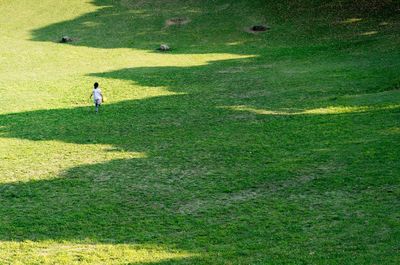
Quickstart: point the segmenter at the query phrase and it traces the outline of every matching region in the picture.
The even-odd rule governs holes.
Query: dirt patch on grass
[[[207,210],[214,207],[228,207],[233,204],[247,201],[260,196],[259,191],[255,190],[247,189],[249,190],[244,190],[239,192],[219,195],[205,199],[198,199],[190,201],[178,208],[177,212],[181,214],[193,214]]]
[[[178,208],[177,212],[181,214],[195,214],[206,211],[213,208],[226,208],[238,203],[242,203],[250,201],[261,197],[266,195],[270,195],[276,193],[284,191],[304,185],[316,179],[316,177],[309,175],[305,175],[303,176],[299,176],[295,178],[281,181],[276,181],[268,183],[256,188],[242,190],[237,192],[217,194],[203,199],[195,199],[185,203]]]
[[[227,98],[242,99],[247,99],[264,97],[269,96],[271,95],[271,91],[265,89],[263,90],[251,90],[240,93],[239,92],[235,93],[231,93],[231,94],[227,96]]]
[[[265,64],[261,65],[243,66],[225,68],[225,69],[216,72],[219,73],[223,73],[221,74],[228,73],[239,73],[248,72],[261,69],[266,69],[273,68],[273,65],[271,64]]]
[[[188,18],[184,18],[178,17],[176,18],[172,18],[165,21],[165,27],[168,27],[178,25],[178,26],[180,25],[184,25],[189,23],[192,21]]]
[[[264,24],[260,24],[258,25],[254,25],[250,27],[245,28],[245,31],[249,33],[256,34],[262,33],[268,31],[270,28],[270,26]]]
[[[246,68],[245,70],[245,67],[229,67],[231,68],[227,68],[223,70],[218,71],[218,73],[229,73],[227,74],[236,73],[240,73],[245,72]]]

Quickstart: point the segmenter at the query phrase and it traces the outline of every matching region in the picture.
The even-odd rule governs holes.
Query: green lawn
[[[290,1],[254,0],[119,0],[0,0],[0,264],[317,264],[400,264],[400,2],[395,0],[298,0]],[[95,114],[89,97],[94,81],[98,81],[107,99],[99,114]],[[267,32],[255,34],[246,31],[250,26],[264,23],[272,27]],[[166,20],[179,17],[190,19],[189,24],[166,26]],[[155,50],[162,43],[168,43],[174,50],[164,53]],[[65,35],[74,38],[74,42],[63,44],[57,42]]]

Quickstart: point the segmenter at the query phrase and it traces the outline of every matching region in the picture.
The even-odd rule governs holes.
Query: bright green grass
[[[72,0],[0,0],[0,264],[381,264],[399,264],[400,212],[400,143],[400,6],[397,1],[384,0],[340,1],[301,0],[296,1],[158,0],[96,0],[92,1]],[[107,100],[97,116],[88,98],[94,81],[99,81]],[[261,34],[247,33],[245,28],[258,23],[268,23],[272,30]],[[165,19],[187,16],[191,21],[188,25],[165,27]],[[173,52],[160,53],[155,50],[162,42],[173,46]],[[78,40],[68,44],[56,43],[65,34]]]

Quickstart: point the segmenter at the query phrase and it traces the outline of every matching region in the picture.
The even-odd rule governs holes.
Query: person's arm
[[[93,95],[93,91],[90,95],[89,99],[91,99]]]
[[[104,97],[100,91],[100,95],[101,97],[103,103],[104,101]]]

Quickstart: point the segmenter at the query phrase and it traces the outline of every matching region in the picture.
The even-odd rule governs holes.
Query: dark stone
[[[251,30],[254,31],[261,32],[265,31],[269,29],[269,27],[264,25],[255,25],[251,27]]]
[[[73,40],[73,39],[67,36],[63,36],[60,41],[62,43],[72,42]]]

